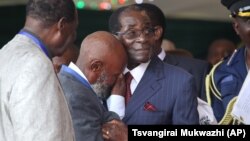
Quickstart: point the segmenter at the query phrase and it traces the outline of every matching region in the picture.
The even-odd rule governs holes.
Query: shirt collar
[[[71,61],[68,67],[75,71],[76,72],[82,77],[86,80],[87,80],[88,84],[89,82],[87,78],[77,66],[72,62]]]
[[[146,70],[151,60],[146,63],[142,63],[138,66],[132,70],[129,70],[127,67],[124,71],[124,75],[125,74],[130,71],[131,74],[137,83],[139,83],[142,78],[142,77]],[[163,61],[166,55],[165,51],[162,49],[160,53],[158,54],[158,58]]]
[[[46,55],[51,61],[52,57],[51,53],[48,48],[44,43],[38,36],[31,32],[26,29],[23,29],[18,33],[27,37],[35,43]]]
[[[144,63],[142,63],[133,69],[131,70],[130,71],[127,67],[124,71],[124,75],[125,74],[128,72],[130,72],[133,77],[134,80],[138,83],[139,83],[148,66],[150,62],[150,59],[148,62]]]
[[[162,49],[160,53],[158,54],[158,58],[163,61],[166,55],[165,51]]]

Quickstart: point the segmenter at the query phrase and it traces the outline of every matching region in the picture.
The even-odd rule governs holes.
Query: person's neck
[[[157,55],[161,53],[162,49],[161,47],[162,41],[158,41],[160,42],[156,42],[155,45],[154,51],[154,55]]]
[[[127,67],[130,71],[131,70],[140,65],[140,63],[135,63],[137,64],[128,64]]]
[[[51,28],[46,28],[42,25],[41,21],[40,21],[28,16],[27,18],[26,16],[26,19],[25,26],[22,28],[30,32],[35,35],[35,36],[39,38],[47,48],[49,52],[52,53],[51,50],[50,46],[48,45],[50,44],[49,41],[50,40],[52,35]],[[51,54],[52,56],[53,57],[54,57],[53,54]]]
[[[26,20],[25,24],[24,29],[29,31],[30,32],[31,32],[38,37],[45,43],[46,43],[46,38],[48,35],[49,30],[48,29],[43,27],[41,21],[35,19],[31,17],[27,17]]]

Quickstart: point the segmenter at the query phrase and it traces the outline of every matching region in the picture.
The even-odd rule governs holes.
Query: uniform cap
[[[231,11],[231,14],[234,18],[235,16],[244,17],[250,17],[250,0],[221,0],[221,3]]]

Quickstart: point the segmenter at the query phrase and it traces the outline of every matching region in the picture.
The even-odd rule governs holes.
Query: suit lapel
[[[62,69],[61,69],[59,73],[59,74],[63,76],[63,75],[77,82],[78,83],[82,83],[78,80],[72,75],[66,72]]]
[[[83,86],[85,90],[83,91],[86,91],[87,95],[89,95],[89,97],[91,97],[97,100],[94,100],[99,102],[97,102],[98,104],[99,105],[103,105],[98,107],[100,107],[105,109],[106,112],[107,108],[107,104],[106,106],[105,103],[102,103],[107,101],[104,101],[99,98],[98,97],[92,88],[90,90],[88,86],[84,85],[81,81],[71,74],[67,72],[62,69],[61,69],[59,73],[59,75],[66,77],[67,79],[71,79],[73,82],[73,83],[69,85],[73,85],[77,84],[82,85],[82,88]],[[85,93],[80,93],[83,94]]]
[[[157,56],[156,58],[152,59],[143,76],[141,80],[135,90],[133,95],[128,103],[128,104],[125,111],[125,116],[124,120],[126,120],[126,118],[128,118],[139,108],[147,102],[147,98],[148,99],[154,95],[161,87],[159,82],[158,81],[164,77],[163,73],[162,69],[163,70],[162,66],[163,64]]]

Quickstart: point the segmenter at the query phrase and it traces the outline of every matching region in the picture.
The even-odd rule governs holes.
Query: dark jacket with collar
[[[195,87],[194,80],[193,76],[188,73],[182,69],[165,63],[161,61],[158,57],[154,57],[151,61],[142,77],[133,94],[130,100],[127,105],[125,112],[125,116],[123,120],[126,124],[131,125],[135,124],[140,125],[175,124],[182,124],[180,125],[189,124],[199,124],[199,118],[197,108],[197,93]]]
[[[229,102],[235,97],[237,96],[241,88],[247,74],[247,71],[245,59],[245,47],[241,48],[239,48],[236,53],[235,53],[231,56],[227,58],[215,69],[214,76],[214,82],[216,86],[216,87],[220,93],[221,100],[218,99],[214,96],[211,97],[212,105],[212,107],[214,111],[215,116],[219,122],[221,120],[225,112]]]
[[[60,81],[69,107],[72,118],[75,134],[76,141],[80,141],[84,140],[89,141],[103,141],[102,132],[102,124],[113,119],[119,119],[119,116],[113,112],[107,111],[97,96],[94,91],[85,85],[84,85],[75,77],[69,73],[67,72],[62,68],[58,75]]]
[[[164,62],[172,65],[177,66],[185,70],[194,76],[195,80],[195,84],[197,89],[198,95],[198,97],[205,101],[206,101],[205,86],[205,80],[206,76],[209,72],[211,68],[211,65],[207,62],[202,60],[191,58],[180,56],[173,55],[166,53],[166,55],[164,59]]]

